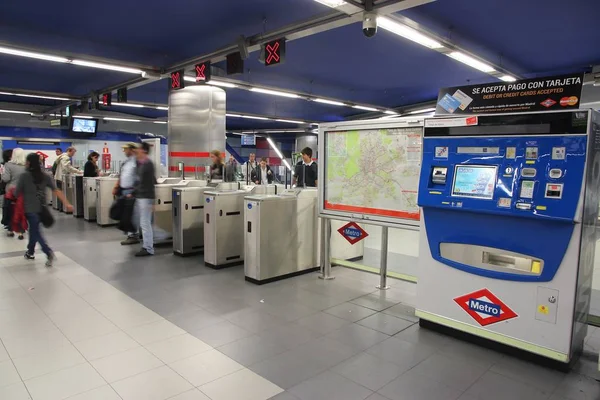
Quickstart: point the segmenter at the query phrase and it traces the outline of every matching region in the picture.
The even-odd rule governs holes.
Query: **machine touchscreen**
[[[482,199],[492,199],[494,192],[497,173],[497,166],[469,165],[458,165],[455,167],[454,180],[452,190],[452,196],[459,197],[466,197]]]

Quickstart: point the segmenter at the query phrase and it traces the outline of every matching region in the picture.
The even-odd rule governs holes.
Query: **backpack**
[[[62,153],[55,161],[53,164],[52,168],[52,172],[53,178],[56,174],[56,171],[58,167],[58,163],[61,157],[62,157]]]

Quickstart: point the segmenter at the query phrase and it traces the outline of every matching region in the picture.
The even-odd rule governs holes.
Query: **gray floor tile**
[[[371,391],[357,384],[350,380],[331,372],[325,372],[289,389],[289,391],[302,400],[363,400],[373,393]]]
[[[281,393],[267,400],[300,400],[300,399],[289,392],[285,391]]]
[[[560,383],[552,396],[562,396],[572,400],[595,400],[600,399],[600,384],[594,379],[577,374],[569,373]]]
[[[254,334],[228,321],[222,321],[197,331],[191,332],[189,333],[213,347],[218,347],[252,335]]]
[[[287,321],[272,315],[266,312],[254,309],[246,309],[229,314],[225,314],[223,317],[229,321],[249,331],[256,333],[273,328],[274,327],[284,325]]]
[[[460,361],[441,354],[434,354],[413,368],[414,373],[426,376],[431,379],[462,391],[466,390],[486,372],[488,368],[480,365]]]
[[[261,332],[258,335],[269,342],[281,345],[290,350],[308,342],[313,339],[315,339],[321,335],[294,322],[288,324],[269,329]]]
[[[365,352],[363,352],[339,364],[331,370],[371,390],[376,391],[380,389],[405,372],[409,368],[402,368],[395,364],[388,362],[383,359]]]
[[[488,368],[500,361],[504,356],[500,353],[486,348],[482,346],[459,340],[453,340],[446,345],[440,348],[440,352],[458,360],[468,363],[475,363]]]
[[[508,399],[515,400],[539,400],[548,399],[550,393],[542,391],[534,387],[514,380],[494,372],[489,371],[484,375],[464,393],[477,399],[494,400],[504,400]]]
[[[324,310],[324,312],[349,321],[355,322],[374,314],[377,311],[348,302],[341,304]]]
[[[247,367],[288,351],[288,348],[283,345],[255,335],[253,335],[219,347],[217,349],[237,362]]]
[[[378,392],[391,400],[456,400],[463,392],[438,382],[434,381],[427,377],[412,373],[409,371],[394,380]]]
[[[387,298],[383,295],[379,294],[369,294],[349,301],[354,304],[358,305],[377,311],[381,311],[390,307],[398,303],[399,301],[394,300]]]
[[[403,368],[408,369],[413,367],[437,352],[435,348],[422,344],[416,344],[404,341],[394,337],[392,337],[368,349],[367,352],[393,363]]]
[[[394,335],[403,330],[409,327],[415,323],[389,315],[381,313],[377,313],[364,319],[357,322],[359,324],[364,326],[381,332],[390,335]]]
[[[338,329],[345,325],[351,323],[348,321],[323,312],[318,313],[300,319],[296,321],[296,323],[310,330],[323,335]]]
[[[380,342],[389,338],[389,336],[380,332],[355,324],[349,324],[325,336],[339,341],[359,351],[365,350]]]
[[[380,394],[376,393],[374,393],[366,399],[364,400],[391,400],[385,397]]]
[[[411,306],[406,304],[399,303],[395,305],[382,311],[383,313],[387,314],[413,322],[418,322],[419,318],[415,316],[415,308]]]
[[[497,363],[491,367],[490,371],[503,375],[510,378],[535,387],[542,390],[552,393],[561,381],[566,377],[566,373],[551,369],[509,356],[505,356]],[[596,360],[595,367],[597,370],[598,364],[598,355],[596,354]]]
[[[258,308],[282,319],[289,322],[318,313],[320,311],[310,307],[299,303],[283,302],[284,303],[276,302],[269,302],[265,301],[265,303],[261,303]]]
[[[454,340],[450,337],[421,327],[417,324],[416,324],[402,331],[394,336],[398,338],[412,343],[425,345],[437,348],[441,348],[447,345]]]
[[[223,318],[217,316],[204,310],[203,309],[185,312],[168,315],[166,319],[167,319],[181,328],[189,332],[193,332],[210,326],[223,321]]]

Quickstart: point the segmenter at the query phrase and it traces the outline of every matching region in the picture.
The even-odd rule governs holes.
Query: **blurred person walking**
[[[19,204],[19,199],[15,194],[15,189],[20,176],[25,172],[26,155],[22,148],[16,148],[12,150],[11,159],[5,165],[1,177],[2,181],[6,184],[5,190],[3,214],[3,223],[9,237],[14,237],[16,232],[20,240],[23,240],[27,225],[22,212],[22,198]],[[20,208],[17,210],[17,205]]]

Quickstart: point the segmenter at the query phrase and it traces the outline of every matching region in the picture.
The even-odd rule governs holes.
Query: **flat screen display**
[[[89,119],[79,118],[73,117],[71,127],[71,132],[77,134],[85,134],[92,135],[96,134],[97,129],[98,121],[97,119]]]
[[[461,197],[466,197],[482,199],[493,199],[497,173],[497,166],[467,165],[456,165],[452,190],[452,196]]]

